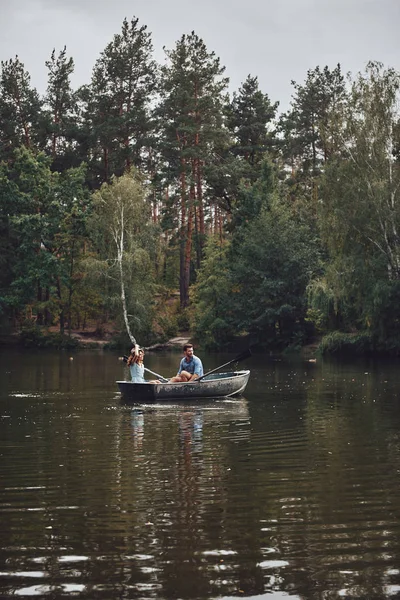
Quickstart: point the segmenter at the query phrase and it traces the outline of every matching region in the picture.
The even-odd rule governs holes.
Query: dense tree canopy
[[[378,63],[369,63],[364,73],[343,77],[341,65],[310,68],[303,83],[293,82],[292,102],[287,113],[278,115],[279,103],[261,89],[256,75],[249,75],[236,92],[228,93],[229,79],[219,58],[195,32],[182,35],[173,47],[166,49],[162,66],[154,60],[151,32],[135,18],[122,22],[121,31],[110,40],[95,63],[90,82],[74,91],[70,84],[75,62],[65,49],[52,51],[46,65],[49,85],[41,97],[19,57],[3,59],[0,72],[0,310],[2,328],[20,328],[28,322],[43,326],[58,326],[61,332],[94,320],[99,326],[111,320],[130,335],[155,340],[187,326],[209,348],[223,348],[238,336],[247,336],[266,349],[304,344],[313,335],[338,331],[349,336],[366,335],[373,349],[400,349],[400,249],[399,226],[400,150],[399,73]]]

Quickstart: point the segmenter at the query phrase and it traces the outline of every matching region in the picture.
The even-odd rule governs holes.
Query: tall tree
[[[234,259],[232,263],[232,272],[233,288],[238,291],[233,295],[231,309],[233,313],[237,331],[247,331],[264,347],[281,349],[290,344],[300,345],[305,339],[305,321],[307,306],[307,286],[314,272],[318,267],[318,248],[308,227],[296,221],[287,206],[272,197],[270,206],[263,206],[258,218],[250,221],[243,230],[239,244],[234,249]]]
[[[116,313],[122,315],[125,328],[132,343],[136,344],[136,337],[147,336],[151,325],[153,284],[152,254],[155,246],[155,232],[151,220],[151,211],[145,196],[145,189],[137,173],[133,170],[119,178],[114,178],[110,184],[105,183],[93,196],[93,214],[90,224],[92,240],[98,255],[87,262],[91,273],[95,273],[103,279],[107,288],[107,301],[110,306],[115,305],[117,297],[120,310]]]
[[[273,123],[279,103],[271,103],[268,96],[259,89],[258,79],[249,75],[238,91],[234,92],[232,101],[228,105],[228,111],[227,125],[235,140],[232,151],[235,155],[243,158],[255,172],[249,171],[246,175],[254,181],[259,175],[259,170],[253,169],[261,164],[267,151],[271,151],[273,145],[275,133]]]
[[[279,102],[272,104],[268,96],[260,90],[257,77],[253,77],[249,75],[238,91],[234,92],[232,100],[227,103],[225,121],[228,135],[221,136],[215,146],[214,160],[207,170],[207,181],[212,189],[212,194],[215,201],[215,212],[226,217],[222,226],[222,222],[214,229],[222,234],[223,228],[233,229],[238,212],[242,211],[238,203],[243,196],[240,191],[242,181],[246,180],[248,184],[254,183],[261,175],[263,161],[268,157],[276,155],[277,142],[276,137],[276,127],[274,120]]]
[[[179,277],[181,306],[186,307],[189,302],[189,288],[194,234],[197,242],[196,247],[197,265],[199,265],[205,233],[205,171],[213,159],[213,146],[221,133],[221,115],[227,81],[223,76],[224,70],[214,52],[208,52],[204,42],[193,32],[188,35],[183,35],[173,50],[166,50],[168,63],[163,67],[160,92],[161,98],[158,114],[160,121],[160,149],[164,163],[165,185],[169,190],[168,198],[170,215],[177,225],[179,236],[180,270]]]
[[[145,25],[139,26],[139,20],[135,18],[129,22],[125,18],[121,30],[106,47],[95,64],[90,85],[83,93],[86,104],[86,123],[91,133],[91,147],[90,151],[91,167],[94,171],[94,186],[109,181],[112,175],[120,175],[132,165],[140,168],[144,159],[143,153],[148,148],[148,140],[152,125],[149,114],[149,110],[156,84],[157,72],[156,63],[152,58],[153,48],[150,34]]]
[[[234,293],[234,288],[231,267],[228,257],[230,246],[228,241],[217,234],[208,236],[205,248],[205,255],[194,286],[193,301],[194,308],[193,313],[193,331],[196,338],[201,339],[201,345],[210,349],[221,349],[233,338],[235,330],[235,323],[232,315],[233,309],[232,297]]]
[[[319,266],[318,249],[308,227],[294,219],[288,206],[279,199],[272,165],[265,162],[260,177],[253,185],[242,186],[241,193],[240,210],[235,216],[236,223],[228,245],[215,241],[207,246],[207,254],[195,286],[195,316],[197,333],[204,329],[206,343],[211,347],[222,347],[238,334],[250,334],[256,342],[265,347],[281,349],[290,344],[300,343],[305,335],[305,320],[307,304],[306,289],[314,270]]]
[[[10,158],[16,148],[23,144],[26,148],[33,149],[37,147],[42,105],[36,89],[31,87],[30,76],[17,56],[7,61],[1,61],[0,88],[0,159]]]
[[[46,94],[44,98],[46,114],[46,127],[48,135],[48,148],[53,160],[53,169],[62,170],[74,163],[74,139],[76,132],[76,99],[70,83],[70,78],[74,70],[74,62],[72,57],[67,58],[66,47],[56,55],[55,48],[46,64],[48,71],[48,84]]]
[[[360,317],[358,324],[379,328],[376,318],[375,306],[385,304],[400,281],[400,164],[397,150],[400,144],[400,74],[393,69],[384,69],[380,63],[369,63],[364,74],[359,74],[352,83],[348,102],[337,110],[332,125],[335,142],[340,151],[327,165],[319,212],[322,237],[328,248],[330,259],[327,276],[337,304],[346,301]],[[387,300],[381,299],[384,289]]]
[[[85,222],[88,208],[87,197],[84,187],[84,168],[72,169],[60,175],[51,171],[49,158],[42,153],[36,154],[23,147],[15,151],[11,168],[9,163],[0,163],[0,199],[4,223],[13,249],[12,266],[12,281],[8,289],[2,289],[3,304],[16,312],[22,312],[29,304],[37,317],[38,324],[52,324],[52,313],[57,315],[61,331],[64,330],[66,318],[70,313],[78,260],[85,234]]]
[[[315,217],[319,180],[320,175],[327,160],[335,151],[335,144],[330,131],[329,125],[332,115],[344,101],[346,96],[344,78],[339,63],[332,71],[326,66],[321,70],[318,66],[314,69],[308,71],[306,80],[302,86],[292,80],[295,91],[290,110],[281,116],[279,128],[282,135],[282,149],[285,171],[290,170],[290,177],[285,177],[293,202],[305,204],[305,209]]]

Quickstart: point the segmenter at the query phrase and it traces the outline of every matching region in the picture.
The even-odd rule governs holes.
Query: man
[[[170,382],[186,382],[195,380],[203,375],[203,366],[201,361],[198,357],[193,354],[193,344],[188,343],[183,346],[184,357],[181,360],[178,372],[176,376],[170,379]]]

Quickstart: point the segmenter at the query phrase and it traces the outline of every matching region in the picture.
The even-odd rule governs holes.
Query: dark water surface
[[[121,404],[115,381],[128,373],[114,354],[89,351],[75,354],[30,352],[24,354],[2,350],[0,357],[0,597],[104,599],[127,598],[147,599],[258,598],[263,600],[356,598],[369,599],[400,598],[400,369],[398,363],[349,364],[275,361],[257,355],[242,364],[252,370],[245,398],[195,404],[133,407]],[[147,355],[146,366],[166,376],[175,373],[180,354]],[[233,356],[207,356],[204,361],[207,371]]]

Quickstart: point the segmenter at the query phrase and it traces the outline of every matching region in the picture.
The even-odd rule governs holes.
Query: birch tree
[[[152,269],[151,252],[154,245],[154,239],[152,234],[151,211],[145,199],[145,191],[137,175],[127,174],[119,178],[114,178],[110,184],[105,183],[93,196],[92,238],[98,253],[96,259],[91,260],[89,266],[110,283],[107,293],[111,306],[118,299],[125,327],[132,344],[137,344],[133,331],[142,332],[146,329],[151,314],[152,298]]]
[[[391,305],[400,281],[400,164],[399,160],[400,136],[400,75],[394,69],[384,69],[380,63],[369,63],[365,72],[361,74],[352,82],[348,101],[336,113],[330,125],[338,152],[328,163],[319,206],[319,220],[322,236],[329,253],[329,258],[326,277],[335,299],[335,306],[348,306],[348,318],[343,321],[354,325],[382,330],[381,324]]]
[[[385,260],[388,280],[400,280],[400,165],[398,152],[400,145],[400,74],[392,69],[384,70],[380,63],[369,63],[365,74],[360,74],[353,83],[349,100],[341,111],[337,113],[333,124],[337,146],[341,151],[337,159],[332,161],[327,171],[321,212],[324,236],[333,253],[338,250],[337,243],[354,245],[361,244],[367,254],[378,252]]]

